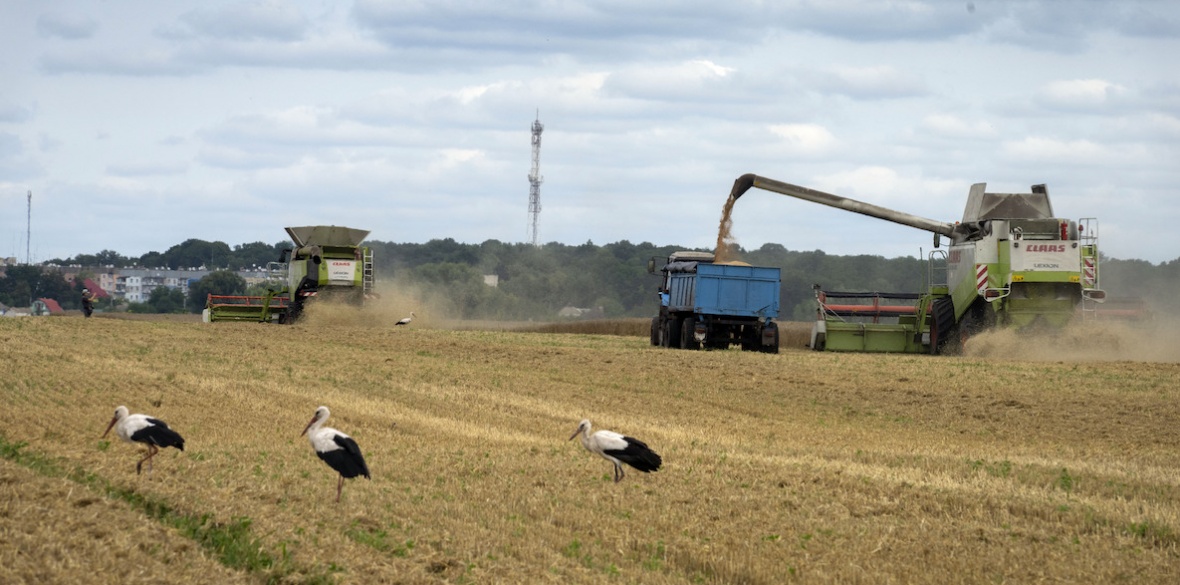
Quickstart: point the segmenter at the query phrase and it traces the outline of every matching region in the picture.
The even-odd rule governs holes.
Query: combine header
[[[228,320],[291,323],[299,319],[307,302],[314,298],[360,306],[368,299],[374,296],[373,258],[371,248],[360,245],[370,231],[336,226],[306,226],[285,228],[296,247],[284,250],[279,262],[270,264],[270,272],[282,285],[270,288],[266,296],[234,296],[212,295],[208,297],[206,310],[210,321]]]
[[[1105,294],[1098,286],[1097,219],[1089,218],[1076,221],[1054,217],[1046,185],[1034,185],[1029,193],[987,193],[983,182],[971,186],[962,220],[956,223],[940,222],[803,187],[748,174],[736,179],[731,196],[735,200],[753,187],[933,232],[935,249],[945,237],[951,242],[948,253],[937,249],[930,254],[926,293],[910,294],[828,292],[817,289],[818,318],[812,333],[812,349],[939,353],[957,351],[970,336],[994,326],[1019,328],[1060,328],[1073,319],[1079,308],[1103,302]]]

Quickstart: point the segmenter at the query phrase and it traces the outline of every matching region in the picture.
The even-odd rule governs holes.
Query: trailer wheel
[[[665,339],[665,347],[673,348],[677,348],[681,347],[681,331],[682,319],[678,318],[670,318],[666,320]]]
[[[653,317],[651,321],[650,336],[650,344],[653,346],[659,346],[660,344],[659,317]]]
[[[761,325],[747,324],[740,327],[739,331],[740,339],[740,346],[743,351],[755,351],[761,349]]]
[[[683,324],[681,329],[680,348],[688,350],[700,350],[700,343],[695,340],[694,335],[694,331],[696,324],[696,319],[692,317],[688,317],[683,320]]]

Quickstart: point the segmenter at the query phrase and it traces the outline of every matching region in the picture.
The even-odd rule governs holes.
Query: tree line
[[[656,289],[660,279],[647,273],[648,259],[661,260],[682,247],[623,241],[602,245],[549,243],[541,246],[492,240],[470,245],[447,238],[421,243],[365,242],[373,249],[375,275],[379,286],[410,287],[427,297],[448,299],[455,318],[505,320],[552,320],[562,307],[599,308],[607,318],[651,316],[657,311]],[[65,308],[77,308],[80,285],[57,277],[52,267],[74,265],[181,269],[203,267],[214,271],[191,287],[189,296],[159,286],[147,301],[129,309],[151,312],[201,311],[206,294],[264,294],[264,290],[250,290],[234,272],[278,260],[282,250],[293,246],[288,240],[274,244],[258,242],[230,247],[224,243],[191,239],[165,250],[130,259],[110,250],[49,261],[44,267],[9,267],[6,278],[0,278],[0,302],[15,306],[26,306],[31,298],[55,298]],[[829,290],[899,292],[921,292],[926,285],[928,262],[914,257],[885,258],[873,255],[832,256],[820,250],[794,251],[777,244],[766,244],[756,249],[736,248],[738,258],[753,265],[779,267],[782,272],[780,315],[781,320],[808,320],[814,317],[814,284]],[[1103,258],[1100,264],[1102,286],[1111,296],[1140,296],[1159,310],[1180,310],[1175,290],[1180,283],[1180,258],[1157,265],[1139,260]],[[497,286],[489,286],[484,277],[494,275]]]

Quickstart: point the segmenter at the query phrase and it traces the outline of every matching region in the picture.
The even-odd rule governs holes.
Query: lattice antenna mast
[[[540,186],[543,180],[539,173],[539,162],[541,142],[541,137],[544,127],[539,120],[539,109],[537,116],[531,127],[532,137],[532,164],[529,176],[530,188],[529,204],[530,224],[530,241],[533,246],[538,246],[538,217],[541,209],[540,198]]]
[[[30,189],[27,196],[27,223],[26,246],[26,265],[31,265],[31,202],[32,194]]]

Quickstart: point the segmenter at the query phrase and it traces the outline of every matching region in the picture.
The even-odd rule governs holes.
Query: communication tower
[[[540,198],[540,186],[543,180],[539,173],[539,161],[541,142],[541,137],[544,127],[539,120],[539,109],[537,116],[531,127],[532,137],[532,166],[529,176],[530,188],[529,203],[530,225],[530,241],[533,246],[538,246],[538,234],[537,227],[539,213],[541,209]]]
[[[32,194],[30,189],[27,196],[27,224],[26,247],[26,265],[31,265],[31,202]]]

